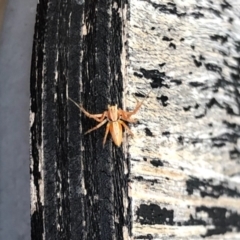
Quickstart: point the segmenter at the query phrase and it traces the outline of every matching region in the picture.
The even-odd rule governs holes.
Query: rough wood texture
[[[131,187],[133,218],[132,234],[137,239],[240,239],[240,82],[240,58],[239,54],[240,44],[240,1],[143,1],[130,1],[130,19],[128,25],[128,33],[129,61],[127,87],[131,93],[141,92],[145,93],[154,88],[147,102],[138,115],[140,124],[131,127],[136,137],[130,140],[129,153],[131,161]],[[131,109],[134,105],[134,100],[129,95],[127,104]]]
[[[41,0],[38,5],[33,50],[31,81],[31,207],[32,239],[73,239],[127,239],[130,231],[130,203],[128,197],[128,186],[129,162],[121,148],[116,148],[109,139],[104,149],[102,145],[104,128],[85,136],[81,134],[97,123],[84,117],[72,102],[67,100],[68,96],[80,103],[89,111],[93,113],[100,113],[104,111],[108,103],[114,102],[121,106],[123,86],[123,72],[121,68],[121,55],[126,55],[122,39],[124,22],[121,17],[126,15],[126,6],[124,1],[75,1]]]
[[[240,3],[233,1],[219,1],[214,3],[205,1],[122,1],[40,0],[38,5],[33,52],[31,80],[31,207],[32,239],[169,239],[173,240],[186,239],[240,239],[240,84],[239,80],[240,66],[240,19]],[[120,107],[125,106],[129,109],[133,109],[136,102],[132,95],[141,100],[152,90],[138,114],[139,123],[131,125],[135,138],[127,137],[122,147],[116,148],[109,137],[105,148],[101,147],[105,128],[103,127],[85,136],[81,134],[96,124],[81,114],[74,104],[67,100],[68,96],[80,103],[91,113],[102,113],[108,104],[117,103]]]

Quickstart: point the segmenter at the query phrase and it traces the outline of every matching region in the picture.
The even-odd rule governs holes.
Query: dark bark
[[[128,195],[127,190],[128,174],[124,174],[124,163],[129,167],[129,163],[124,154],[122,147],[118,148],[108,139],[104,148],[102,144],[105,128],[103,127],[85,136],[81,134],[97,123],[81,115],[75,105],[68,101],[68,96],[80,103],[91,113],[100,113],[104,111],[108,104],[116,103],[122,107],[123,77],[121,71],[121,61],[120,56],[123,50],[122,36],[123,24],[119,12],[124,7],[125,1],[119,1],[113,7],[113,1],[88,1],[84,3],[80,1],[69,1],[43,0],[38,3],[33,50],[31,78],[31,111],[34,115],[33,122],[31,126],[31,158],[32,210],[31,222],[32,228],[32,239],[123,239],[123,226],[130,226],[129,207],[125,215],[123,203],[124,197]]]

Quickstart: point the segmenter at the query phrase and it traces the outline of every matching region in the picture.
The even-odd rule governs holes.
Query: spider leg
[[[124,111],[127,117],[128,118],[137,113],[143,103],[143,101],[141,102],[140,103],[137,99],[137,103],[135,109],[131,112]]]
[[[123,126],[131,136],[135,136],[134,135],[130,129],[123,121],[119,120],[119,123],[123,125]]]
[[[109,132],[110,127],[110,123],[108,123],[106,127],[105,135],[103,141],[103,147],[105,145],[106,139]]]
[[[102,122],[107,115],[107,112],[105,111],[101,114],[91,114],[85,110],[82,106],[79,106],[79,107],[81,110],[87,117],[92,118],[98,122]]]
[[[127,119],[133,115],[136,114],[144,102],[152,91],[151,89],[146,96],[141,102],[135,97],[133,98],[135,98],[137,102],[136,106],[134,110],[130,112],[124,111],[122,110],[124,114],[123,114],[125,119]],[[125,120],[127,121],[129,120]]]
[[[68,99],[72,102],[80,109],[81,109],[79,104],[78,104],[73,100],[69,97]]]
[[[103,120],[106,116],[106,110],[104,113],[100,114],[91,114],[85,110],[82,106],[78,104],[70,98],[68,99],[73,102],[87,117],[92,118],[98,122],[102,122]]]
[[[137,103],[135,109],[132,111],[131,112],[125,111],[121,109],[118,110],[120,115],[121,115],[121,119],[123,119],[123,120],[131,123],[135,123],[137,121],[134,119],[130,119],[131,116],[137,113],[138,109],[139,110],[145,99],[141,102],[140,103],[137,99]]]
[[[97,129],[103,125],[107,122],[107,119],[105,119],[105,120],[99,123],[99,124],[92,128],[88,130],[85,134],[87,134]]]
[[[122,109],[117,110],[119,111],[119,115],[122,116],[119,118],[130,123],[136,123],[137,121],[137,119],[132,119],[129,117],[127,115],[128,112],[127,111],[123,111]]]

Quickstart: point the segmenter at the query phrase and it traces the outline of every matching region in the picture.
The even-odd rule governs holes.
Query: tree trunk
[[[240,2],[232,0],[228,2],[186,1],[123,1],[39,0],[37,11],[31,73],[31,167],[31,211],[32,239],[103,239],[240,239],[240,84],[239,80],[240,66],[240,37],[239,30]],[[86,135],[82,134],[97,124],[94,120],[87,118],[68,98],[72,99],[80,104],[91,113],[101,113],[107,109],[107,105],[117,104],[121,108],[134,109],[136,102],[134,96],[145,102],[137,114],[138,123],[129,125],[135,137],[124,136],[122,147],[116,147],[109,136],[103,148],[102,143],[106,125]]]

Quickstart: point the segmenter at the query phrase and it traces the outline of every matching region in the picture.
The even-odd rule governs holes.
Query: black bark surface
[[[103,127],[87,135],[82,134],[97,123],[85,117],[75,105],[68,101],[68,96],[84,106],[90,113],[100,113],[106,110],[108,104],[116,103],[122,108],[123,77],[121,71],[121,61],[120,57],[123,50],[122,33],[124,26],[119,12],[125,7],[126,1],[114,1],[74,1],[40,0],[37,9],[31,72],[31,111],[33,119],[30,131],[31,135],[31,174],[32,194],[31,235],[33,239],[123,239],[123,227],[126,226],[130,231],[130,207],[123,205],[124,196],[127,196],[128,175],[124,169],[125,164],[129,171],[129,161],[125,157],[122,147],[116,147],[109,136],[103,148],[102,144],[105,128]],[[127,207],[127,214],[123,212]]]

